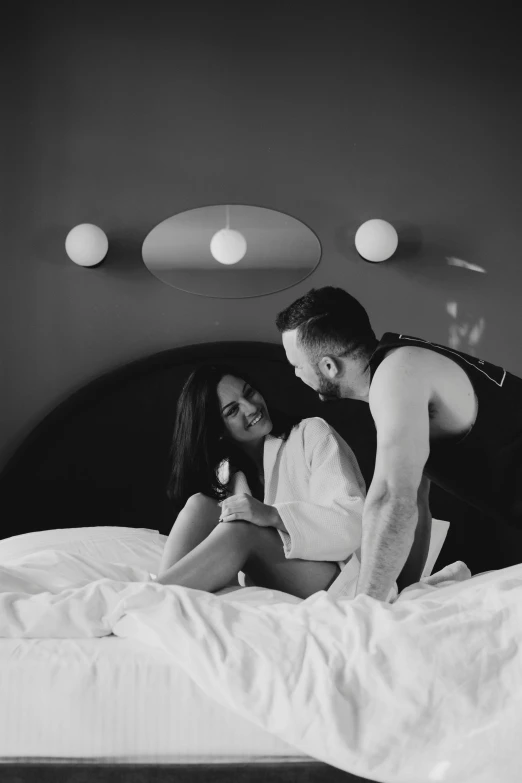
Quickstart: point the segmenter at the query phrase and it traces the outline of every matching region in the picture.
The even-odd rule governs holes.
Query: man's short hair
[[[352,355],[369,357],[375,347],[377,341],[366,310],[355,298],[341,288],[327,286],[317,289],[312,289],[306,294],[295,301],[277,315],[276,326],[281,333],[297,329],[297,341],[315,366],[325,356],[338,357]]]

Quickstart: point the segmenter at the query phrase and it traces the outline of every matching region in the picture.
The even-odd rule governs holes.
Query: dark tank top
[[[430,452],[424,472],[434,483],[488,515],[511,525],[522,527],[522,379],[490,363],[449,348],[410,336],[386,333],[380,341],[370,360],[371,381],[379,366],[390,350],[400,347],[415,346],[434,351],[451,359],[465,371],[472,384],[478,403],[478,410],[475,422],[465,435],[430,438]]]

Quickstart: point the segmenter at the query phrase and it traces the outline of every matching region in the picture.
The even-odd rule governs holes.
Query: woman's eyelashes
[[[226,416],[228,417],[235,416],[239,410],[239,406],[237,403],[227,409]],[[255,390],[249,386],[244,393],[245,398],[249,399],[256,394]]]

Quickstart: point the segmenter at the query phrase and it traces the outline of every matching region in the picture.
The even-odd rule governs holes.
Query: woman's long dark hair
[[[227,492],[226,486],[219,481],[217,471],[222,461],[228,461],[231,473],[240,470],[244,473],[250,486],[256,483],[255,465],[238,444],[228,437],[217,392],[218,385],[223,377],[229,375],[249,383],[253,388],[258,389],[244,373],[229,366],[221,365],[203,365],[194,370],[185,382],[177,403],[176,419],[171,446],[171,470],[167,489],[167,493],[178,513],[192,495],[202,493],[217,500],[225,499]],[[302,417],[293,417],[277,410],[270,410],[269,414],[273,424],[271,435],[286,440],[294,426],[299,423]]]

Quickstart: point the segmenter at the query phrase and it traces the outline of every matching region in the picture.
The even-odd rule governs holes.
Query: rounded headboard
[[[319,415],[328,420],[341,432],[356,453],[367,481],[371,478],[375,450],[373,428],[367,405],[342,401],[342,415],[337,404],[323,405],[316,394],[295,377],[281,345],[261,342],[214,342],[170,349],[134,361],[102,375],[71,394],[39,423],[19,448],[0,475],[0,503],[12,511],[6,515],[0,538],[43,529],[105,525],[154,528],[168,534],[173,522],[172,509],[166,495],[170,446],[177,398],[185,380],[193,368],[201,363],[224,362],[248,373],[265,396],[269,405],[306,416]]]

